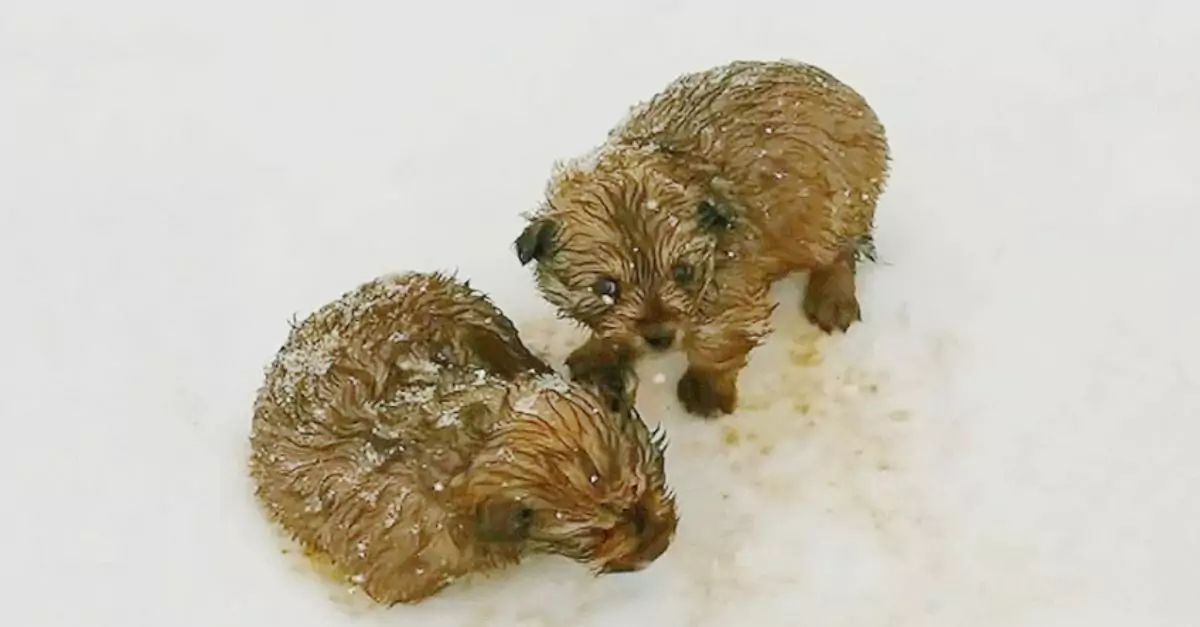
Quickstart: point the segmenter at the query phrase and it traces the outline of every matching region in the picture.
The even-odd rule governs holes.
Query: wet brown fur
[[[679,399],[691,413],[706,416],[732,412],[736,408],[737,378],[752,351],[768,333],[772,308],[767,295],[772,283],[796,271],[809,271],[809,286],[802,306],[808,318],[826,332],[844,330],[861,317],[855,286],[856,261],[873,257],[872,228],[877,199],[884,189],[890,158],[884,128],[861,96],[820,68],[797,62],[736,62],[678,78],[650,101],[637,105],[592,154],[557,166],[543,203],[514,244],[522,264],[534,261],[539,291],[566,316],[590,327],[593,337],[567,360],[574,377],[606,382],[613,400],[631,403],[637,387],[630,365],[651,349],[646,338],[658,335],[687,352],[689,368],[677,385]],[[619,285],[619,295],[608,304],[597,290],[604,278]]]
[[[269,367],[253,409],[250,470],[259,500],[271,517],[312,552],[326,557],[351,581],[380,603],[415,603],[436,593],[458,577],[512,565],[531,552],[553,552],[584,563],[597,573],[631,571],[647,566],[669,547],[677,524],[675,501],[665,483],[662,431],[650,431],[635,411],[608,412],[594,390],[564,380],[525,348],[511,322],[483,295],[448,275],[412,273],[379,277],[323,307],[295,327]]]

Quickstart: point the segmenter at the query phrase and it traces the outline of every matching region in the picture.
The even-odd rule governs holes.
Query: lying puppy
[[[883,127],[862,97],[820,68],[797,62],[738,62],[678,78],[650,101],[637,105],[592,154],[557,166],[542,203],[514,243],[521,264],[534,263],[538,290],[561,314],[590,328],[593,337],[568,358],[573,377],[597,382],[607,387],[610,402],[629,404],[636,393],[636,376],[629,373],[636,359],[648,352],[683,347],[690,366],[677,385],[677,396],[689,412],[706,417],[735,410],[738,377],[752,351],[769,332],[769,288],[776,281],[796,271],[810,272],[803,308],[808,318],[827,333],[846,329],[861,317],[855,286],[856,261],[873,258],[872,228],[876,204],[886,182],[890,157]]]
[[[557,553],[586,564],[599,573],[641,570],[670,545],[677,525],[675,502],[664,477],[664,438],[661,431],[650,431],[635,412],[610,413],[594,391],[558,377],[523,345],[512,323],[484,295],[446,275],[411,273],[379,277],[318,310],[295,327],[270,366],[254,407],[250,469],[258,498],[272,518],[315,554],[323,556],[378,603],[415,603],[435,594],[459,576],[515,564],[529,552]]]

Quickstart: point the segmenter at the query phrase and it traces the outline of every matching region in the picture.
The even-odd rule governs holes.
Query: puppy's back
[[[790,124],[803,124],[820,127],[836,140],[845,141],[861,135],[883,138],[883,130],[876,116],[860,94],[820,67],[796,61],[739,61],[679,76],[652,98],[635,106],[610,133],[610,138],[626,143],[655,142],[679,149],[714,148],[723,137],[736,139],[743,133],[752,133],[755,139],[785,130],[774,128]]]
[[[669,171],[678,180],[707,188],[741,205],[737,210],[758,227],[772,248],[787,249],[796,241],[809,244],[784,266],[827,264],[846,242],[871,230],[875,205],[887,182],[890,156],[885,128],[862,95],[821,68],[797,61],[738,61],[678,77],[651,99],[634,107],[624,121],[610,132],[609,146],[652,147],[670,156]]]
[[[471,462],[510,380],[523,371],[549,371],[549,367],[526,350],[511,322],[483,295],[447,275],[410,273],[384,276],[360,286],[296,324],[268,368],[253,408],[250,473],[256,484],[256,495],[271,517],[309,550],[329,556],[340,571],[378,600],[393,601],[424,595],[437,581],[433,576],[411,577],[404,565],[417,554],[449,573],[471,568],[470,539],[452,522],[457,513],[448,482]]]

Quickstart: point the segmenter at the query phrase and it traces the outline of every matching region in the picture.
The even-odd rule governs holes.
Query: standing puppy
[[[535,261],[538,290],[565,316],[586,325],[594,335],[567,359],[573,376],[606,385],[614,402],[633,403],[637,382],[631,366],[644,353],[682,346],[690,364],[677,386],[678,397],[689,412],[706,417],[735,410],[738,378],[750,352],[767,335],[773,307],[766,296],[772,283],[798,270],[811,272],[803,307],[807,317],[824,331],[845,330],[861,317],[855,286],[855,263],[862,257],[873,259],[872,228],[875,208],[888,174],[889,150],[882,125],[861,96],[820,68],[797,62],[737,62],[678,78],[650,101],[638,105],[591,155],[556,166],[543,204],[514,243],[522,265]]]
[[[269,367],[253,408],[250,470],[257,496],[269,515],[310,550],[327,557],[351,581],[380,603],[415,603],[435,594],[459,577],[516,564],[528,553],[547,552],[567,556],[601,573],[638,571],[657,559],[670,545],[678,522],[674,499],[665,483],[663,433],[650,431],[634,411],[608,412],[593,390],[561,379],[523,346],[512,323],[482,294],[446,275],[410,273],[379,277],[318,310],[295,327]]]

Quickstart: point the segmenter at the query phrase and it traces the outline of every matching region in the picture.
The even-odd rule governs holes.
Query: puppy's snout
[[[644,528],[635,549],[628,553],[609,560],[600,570],[604,573],[627,573],[640,571],[646,569],[662,555],[670,545],[673,535],[672,530],[663,528],[662,523],[648,523],[648,527]]]
[[[661,324],[649,324],[643,325],[640,329],[640,333],[648,345],[657,350],[665,350],[673,345],[675,337],[675,333],[673,329]]]

